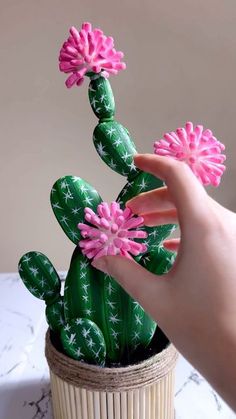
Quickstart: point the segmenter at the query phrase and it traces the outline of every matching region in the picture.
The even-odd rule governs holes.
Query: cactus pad
[[[70,176],[65,176],[56,181],[51,191],[51,202],[52,208],[57,219],[62,228],[68,237],[73,243],[77,244],[81,236],[77,226],[79,222],[83,221],[84,215],[84,207],[90,207],[96,211],[97,205],[102,201],[97,191],[88,183],[80,177]]]
[[[88,95],[89,93],[89,99],[92,109],[96,116],[100,119],[112,119],[115,113],[115,105],[114,96],[109,81],[103,77],[99,77],[90,81]]]
[[[105,364],[106,352],[106,347],[102,332],[97,325],[93,322],[87,319],[83,318],[76,318],[71,321],[64,326],[61,331],[61,339],[64,350],[66,354],[72,358],[89,363],[101,365],[103,366]]]
[[[61,282],[59,277],[55,269],[47,257],[43,254],[39,252],[31,251],[22,256],[19,262],[18,266],[19,274],[23,282],[28,289],[34,296],[38,298],[46,301],[46,304],[50,304],[52,302],[56,299],[60,297]]]
[[[133,157],[137,152],[134,144],[130,137],[128,131],[121,124],[116,121],[108,121],[99,123],[95,128],[93,135],[93,139],[95,147],[99,155],[102,159],[111,169],[124,176],[127,176],[131,178],[137,175],[138,170],[134,164]]]

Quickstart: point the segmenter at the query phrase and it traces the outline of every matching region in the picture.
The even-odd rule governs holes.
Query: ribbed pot
[[[46,337],[46,347],[45,352],[50,370],[52,397],[54,419],[174,419],[174,387],[175,367],[177,359],[177,352],[173,345],[169,344],[166,349],[154,356],[137,364],[125,367],[115,368],[103,368],[74,360],[59,352],[52,343],[48,331]]]

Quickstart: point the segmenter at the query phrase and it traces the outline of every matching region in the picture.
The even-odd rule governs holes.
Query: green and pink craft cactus
[[[70,240],[76,245],[65,282],[64,295],[61,295],[61,283],[58,274],[46,256],[39,252],[28,252],[19,261],[19,273],[25,285],[33,295],[46,301],[46,317],[50,328],[60,341],[64,352],[72,358],[99,365],[128,364],[137,350],[149,347],[156,329],[156,324],[137,302],[132,299],[113,278],[95,269],[91,264],[92,259],[108,254],[132,258],[153,273],[164,274],[172,267],[176,254],[165,249],[162,244],[174,229],[174,225],[164,225],[156,227],[145,227],[142,217],[135,217],[125,205],[128,200],[140,193],[163,187],[163,182],[151,175],[138,170],[134,163],[134,156],[137,152],[128,130],[115,120],[115,102],[111,87],[107,77],[125,68],[125,64],[120,61],[124,53],[115,51],[112,37],[106,37],[100,29],[93,29],[89,23],[83,23],[80,33],[74,28],[70,28],[70,35],[60,51],[60,70],[70,74],[66,82],[67,88],[77,83],[78,87],[84,82],[84,74],[90,78],[89,91],[89,100],[93,111],[99,120],[93,134],[93,142],[100,157],[113,170],[127,178],[127,182],[114,203],[108,204],[103,202],[99,194],[88,182],[77,176],[65,176],[56,181],[51,191],[51,205],[58,222]],[[191,123],[187,123],[185,128],[164,135],[164,139],[155,143],[155,152],[160,155],[166,155],[186,161],[202,183],[218,185],[224,169],[223,162],[225,158],[221,153],[223,145],[213,137],[211,131],[198,126],[194,130]]]

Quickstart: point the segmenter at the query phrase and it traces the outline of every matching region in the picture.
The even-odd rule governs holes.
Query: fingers
[[[206,200],[208,196],[205,190],[193,173],[187,164],[168,157],[159,156],[150,154],[144,154],[134,156],[135,165],[140,169],[162,179],[166,183],[170,199],[174,204],[178,212],[180,225],[183,222],[190,222],[195,218],[200,220],[208,215]],[[132,200],[128,203],[132,205]]]
[[[177,252],[179,248],[180,244],[180,239],[178,238],[173,239],[165,240],[163,243],[164,248],[166,248],[168,250],[175,252]]]
[[[141,304],[143,308],[153,316],[157,313],[158,317],[161,316],[161,309],[166,307],[165,300],[165,295],[166,283],[168,276],[168,274],[164,276],[158,276],[151,273],[133,260],[120,256],[106,256],[93,260],[92,265],[103,272],[108,274],[118,281],[123,288],[136,300]],[[156,301],[161,301],[157,306]]]
[[[126,205],[135,213],[146,213],[155,212],[158,208],[158,211],[162,211],[174,208],[174,204],[172,199],[166,186],[158,189],[143,193],[139,195],[128,201],[127,201]]]
[[[143,217],[144,221],[144,225],[151,227],[159,225],[168,224],[173,224],[178,223],[178,220],[177,211],[174,209],[166,211],[158,212],[144,214],[137,212]]]

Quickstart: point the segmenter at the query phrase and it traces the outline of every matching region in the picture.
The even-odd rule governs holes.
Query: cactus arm
[[[102,200],[97,191],[87,182],[79,177],[71,176],[64,176],[55,182],[51,191],[50,199],[52,208],[57,219],[64,232],[73,243],[77,244],[80,237],[80,233],[77,227],[79,222],[83,222],[84,216],[84,208],[89,207],[96,211],[98,205]]]
[[[31,293],[37,298],[45,300],[46,306],[46,317],[50,328],[56,332],[58,332],[64,323],[64,314],[63,297],[60,296],[61,284],[60,278],[52,264],[46,256],[39,252],[31,251],[22,256],[18,266],[19,274],[24,284]]]
[[[118,201],[122,209],[125,207],[125,203],[130,199],[139,194],[145,192],[162,187],[164,184],[161,180],[148,173],[144,172],[140,172],[135,178],[127,183],[120,193],[117,198],[117,203]],[[148,239],[142,239],[136,240],[144,243],[148,246],[148,251],[154,251],[164,239],[165,239],[175,230],[176,226],[172,224],[168,224],[155,227],[150,227],[144,226],[141,228],[148,233]],[[138,261],[141,258],[137,258]]]
[[[96,364],[104,366],[105,362],[106,354],[106,346],[104,338],[102,332],[96,324],[90,320],[85,318],[75,318],[62,327],[61,334],[61,340],[64,350],[66,354],[74,359],[87,362],[88,363]]]
[[[43,254],[39,252],[31,251],[22,256],[19,262],[18,266],[19,274],[24,284],[32,294],[36,297],[40,299],[45,300],[46,304],[51,302],[60,297],[61,282],[59,277],[55,269],[47,257]]]
[[[171,268],[173,265],[176,258],[176,252],[172,252],[167,250],[162,246],[158,246],[155,250],[144,255],[142,257],[139,263],[149,271],[155,274],[160,275],[167,273]]]

